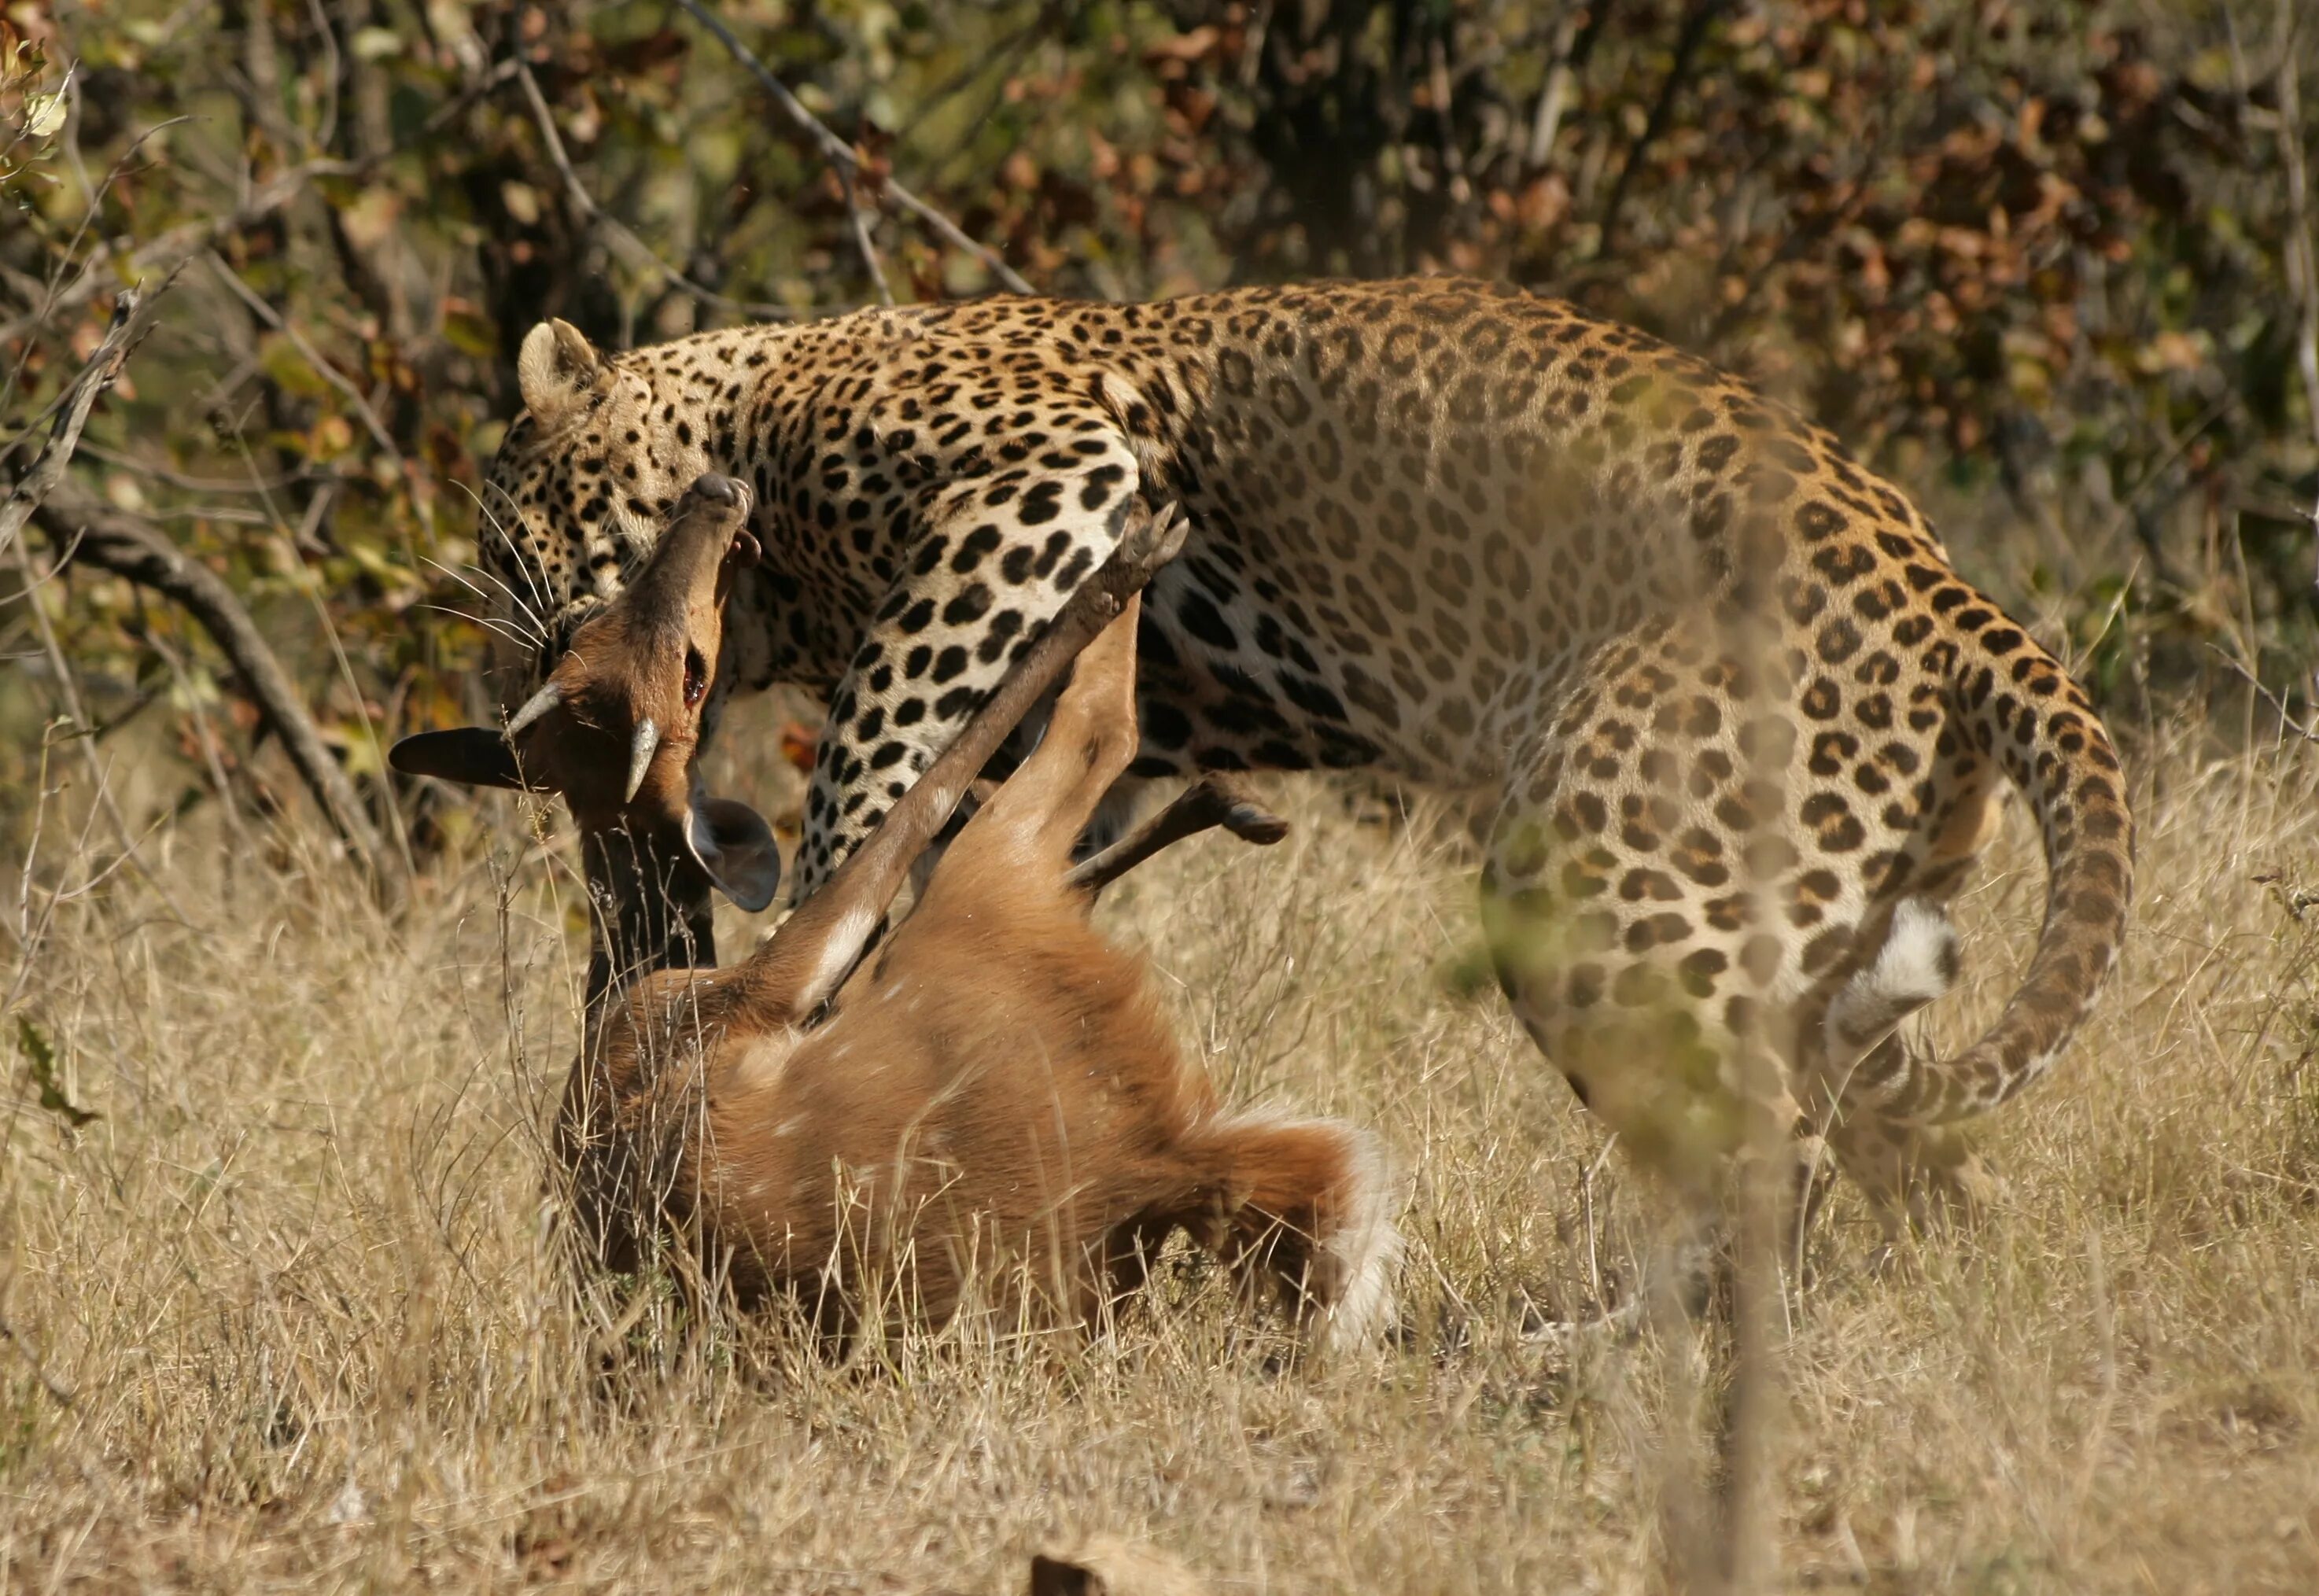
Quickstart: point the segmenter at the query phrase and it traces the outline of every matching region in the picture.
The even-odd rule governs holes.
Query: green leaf
[[[352,36],[349,41],[352,51],[357,59],[366,61],[375,61],[398,56],[403,52],[403,41],[393,29],[374,26],[357,30]]]
[[[30,1075],[38,1090],[40,1108],[63,1117],[76,1130],[102,1116],[77,1106],[65,1095],[57,1078],[57,1056],[52,1041],[29,1014],[20,1013],[17,1017],[19,1047],[27,1059]]]
[[[489,318],[478,311],[459,310],[447,311],[444,320],[444,338],[459,352],[479,358],[489,358],[497,352],[497,329]]]
[[[283,333],[270,332],[262,337],[258,345],[259,368],[285,392],[301,397],[318,398],[332,392],[330,384],[319,374],[302,354]]]
[[[51,137],[62,128],[68,113],[68,101],[64,93],[60,91],[52,94],[28,95],[25,100],[24,132],[27,137],[39,141]]]

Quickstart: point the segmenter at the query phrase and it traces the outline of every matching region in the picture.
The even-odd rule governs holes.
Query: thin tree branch
[[[62,479],[97,398],[116,381],[131,353],[151,326],[154,308],[174,280],[174,273],[149,299],[136,288],[124,289],[117,298],[107,331],[58,411],[46,445],[0,503],[0,554],[5,554],[32,515]]]
[[[850,186],[862,165],[859,152],[811,113],[786,86],[714,13],[698,0],[677,0],[681,7],[714,35],[734,59],[756,77],[793,127],[808,137]],[[970,237],[952,220],[889,175],[880,186],[881,194],[920,221],[948,243],[979,259],[1008,290],[1029,295],[1036,291],[995,251]],[[872,255],[872,274],[883,284],[882,273],[877,270]]]
[[[361,159],[316,158],[289,168],[243,194],[236,204],[208,221],[180,224],[140,247],[127,257],[125,271],[132,279],[175,271],[193,256],[267,218],[302,194],[316,177],[364,178],[398,155],[428,140],[480,99],[515,77],[515,63],[503,62],[492,68],[426,120],[409,140]],[[82,266],[79,276],[34,312],[0,327],[0,345],[34,331],[60,310],[74,309],[104,290],[113,277],[94,269],[113,257],[111,243],[101,240]]]
[[[208,221],[186,223],[170,230],[135,250],[126,262],[129,274],[136,277],[175,271],[195,254],[274,213],[302,191],[310,178],[338,162],[311,163],[286,171],[250,192],[238,205]],[[109,274],[100,275],[95,268],[112,258],[111,245],[102,241],[83,264],[80,275],[72,284],[59,291],[42,309],[0,328],[0,343],[9,342],[39,328],[59,311],[77,307],[101,292],[111,279]]]
[[[2254,672],[2220,647],[2210,643],[2206,645],[2224,664],[2245,681],[2255,693],[2272,708],[2283,728],[2292,732],[2306,742],[2319,744],[2319,730],[2294,717],[2279,695],[2263,682]]]
[[[62,709],[71,723],[89,771],[94,809],[102,812],[113,829],[121,852],[98,877],[109,876],[124,862],[130,863],[159,895],[176,917],[190,924],[191,919],[166,885],[144,863],[138,852],[140,839],[131,831],[114,798],[106,769],[96,753],[96,727],[81,699],[69,663],[60,646],[43,604],[36,598],[27,606],[50,670]],[[32,556],[29,540],[20,540],[14,550],[28,595],[43,582]]]
[[[881,304],[891,306],[895,301],[871,231],[871,219],[859,203],[857,178],[852,167],[841,163],[835,166],[856,249],[871,280]]]
[[[204,477],[183,472],[85,439],[77,452],[168,486],[190,491],[223,494],[262,495],[306,482],[336,481],[340,473],[328,468],[307,468],[270,477],[232,479]]]
[[[324,356],[293,324],[244,283],[227,262],[210,250],[207,259],[213,275],[270,329],[284,335],[316,374],[343,396],[356,413],[377,446],[406,482],[412,481],[413,473],[386,425],[357,386]]]
[[[188,557],[166,534],[140,517],[121,511],[69,483],[60,486],[33,519],[59,551],[73,545],[72,559],[111,573],[169,599],[194,617],[237,670],[262,721],[279,742],[333,829],[378,880],[391,884],[384,870],[388,855],[346,772],[333,758],[300,694],[233,590],[208,567]]]
[[[2286,38],[2278,76],[2278,126],[2287,177],[2289,232],[2285,253],[2288,285],[2296,301],[2300,320],[2296,357],[2314,443],[2319,443],[2319,254],[2314,254],[2310,221],[2308,185],[2299,97],[2299,54],[2295,46],[2296,17],[2292,5],[2281,5]],[[2319,501],[2309,512],[2316,544],[2319,540]]]
[[[33,283],[34,293],[27,297],[27,303],[37,298],[41,307],[32,321],[35,326],[53,311],[64,268],[100,216],[103,200],[129,168],[129,163],[152,137],[190,118],[170,117],[139,134],[113,162],[102,184],[90,188],[78,152],[78,90],[75,88],[76,74],[68,68],[65,86],[73,91],[75,112],[66,148],[76,170],[79,172],[86,201],[81,219],[62,250],[52,257],[44,280]],[[27,340],[4,381],[0,381],[0,406],[13,399],[32,351],[32,344]],[[0,446],[0,455],[14,450],[22,437]]]
[[[554,122],[551,111],[528,65],[518,59],[513,68],[549,157],[564,182],[570,201],[591,226],[600,227],[617,242],[626,246],[632,257],[697,301],[739,316],[761,319],[789,319],[795,313],[784,306],[735,300],[700,284],[663,259],[627,226],[600,206],[580,178]]]
[[[1572,59],[1579,26],[1579,10],[1575,4],[1566,7],[1557,27],[1546,81],[1541,93],[1525,154],[1525,167],[1533,169],[1545,166],[1552,152],[1561,120],[1568,102],[1575,77]],[[1607,8],[1598,5],[1597,14]]]

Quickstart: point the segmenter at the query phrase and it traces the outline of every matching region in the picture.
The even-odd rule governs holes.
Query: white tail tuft
[[[1315,1344],[1331,1350],[1375,1344],[1390,1330],[1396,1312],[1395,1285],[1405,1245],[1394,1221],[1398,1180],[1376,1138],[1349,1126],[1339,1126],[1348,1154],[1341,1222],[1318,1240],[1340,1270],[1340,1289],[1314,1330]]]
[[[1218,1117],[1208,1131],[1231,1150],[1232,1178],[1242,1193],[1244,1222],[1268,1213],[1302,1234],[1302,1291],[1308,1294],[1310,1341],[1318,1348],[1351,1348],[1374,1342],[1389,1328],[1396,1309],[1394,1285],[1404,1245],[1394,1222],[1399,1182],[1376,1138],[1341,1121],[1259,1110]],[[1291,1276],[1281,1283],[1292,1293],[1297,1290],[1295,1267],[1277,1258],[1271,1267]],[[1250,1225],[1250,1234],[1266,1228],[1260,1220]]]
[[[1891,1032],[1908,1014],[1945,995],[1954,982],[1959,966],[1959,941],[1943,908],[1927,898],[1911,896],[1898,904],[1885,939],[1872,961],[1856,971],[1830,1004],[1822,1030],[1827,1062],[1837,1072],[1848,1069]]]

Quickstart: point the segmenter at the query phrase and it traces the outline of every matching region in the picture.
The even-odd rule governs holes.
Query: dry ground
[[[1654,1589],[1665,1363],[1652,1340],[1571,1358],[1529,1329],[1628,1289],[1656,1209],[1613,1159],[1589,1182],[1603,1141],[1473,973],[1472,861],[1454,826],[1362,823],[1331,792],[1303,787],[1286,800],[1299,830],[1270,853],[1203,838],[1118,891],[1105,921],[1149,947],[1183,1026],[1241,1100],[1277,1098],[1374,1123],[1410,1175],[1407,1347],[1322,1368],[1283,1366],[1277,1333],[1238,1320],[1214,1282],[1179,1271],[1159,1312],[1089,1348],[972,1326],[826,1368],[775,1336],[723,1335],[605,1390],[590,1375],[592,1330],[542,1244],[539,1121],[573,1041],[573,920],[501,799],[391,930],[299,832],[228,843],[197,819],[148,840],[149,867],[57,904],[28,951],[51,887],[87,868],[60,798],[0,959],[20,1010],[55,1042],[65,1097],[103,1116],[70,1132],[11,1059],[0,1231],[0,1589],[500,1588],[1012,1592],[1034,1546],[1091,1528],[1155,1543],[1233,1591],[1495,1592]],[[2305,747],[2220,758],[2193,732],[2156,729],[2135,754],[2143,826],[2141,910],[2122,982],[2047,1087],[1986,1128],[2010,1200],[1980,1233],[1934,1241],[1913,1270],[1861,1269],[1873,1233],[1847,1200],[1812,1240],[1809,1282],[1789,1291],[1779,1537],[1786,1582],[1884,1591],[2319,1591],[2319,760]],[[1994,1013],[2037,923],[2043,880],[2018,816],[1963,909],[1969,971],[1932,1030],[1954,1041]]]

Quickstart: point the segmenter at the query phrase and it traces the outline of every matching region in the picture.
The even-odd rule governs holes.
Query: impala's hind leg
[[[1072,846],[1109,789],[1134,758],[1138,738],[1134,698],[1136,628],[1140,600],[1130,597],[1119,617],[1080,653],[1037,747],[963,831],[951,852],[962,861],[991,846],[1002,847],[1017,855],[1015,864],[1060,875],[1067,869]]]
[[[1837,1168],[1860,1187],[1889,1242],[1898,1242],[1908,1229],[1925,1230],[1945,1220],[1970,1223],[1992,1207],[2002,1189],[1955,1126],[1914,1124],[1882,1113],[1871,1103],[1853,1101],[1838,1106],[1825,1135]],[[1859,1065],[1862,1072],[1904,1073],[1910,1068],[1907,1051],[1898,1033],[1886,1037]]]
[[[1232,776],[1212,772],[1202,777],[1170,803],[1098,853],[1074,867],[1068,879],[1093,897],[1114,881],[1173,843],[1214,827],[1222,827],[1251,844],[1268,847],[1286,835],[1287,823],[1264,808]]]
[[[1125,660],[1097,674],[1123,679],[1132,695],[1134,598],[1154,573],[1180,549],[1184,532],[1170,509],[1141,519],[1124,535],[1109,562],[1086,579],[945,750],[823,887],[790,916],[744,968],[753,993],[769,1012],[807,1015],[837,991],[877,933],[916,858],[942,831],[984,764],[1069,664],[1082,653],[1114,660],[1124,647]],[[1114,776],[1133,753],[1132,699],[1123,708],[1127,753],[1119,754]],[[1092,798],[1078,813],[1081,823],[1093,807]]]

